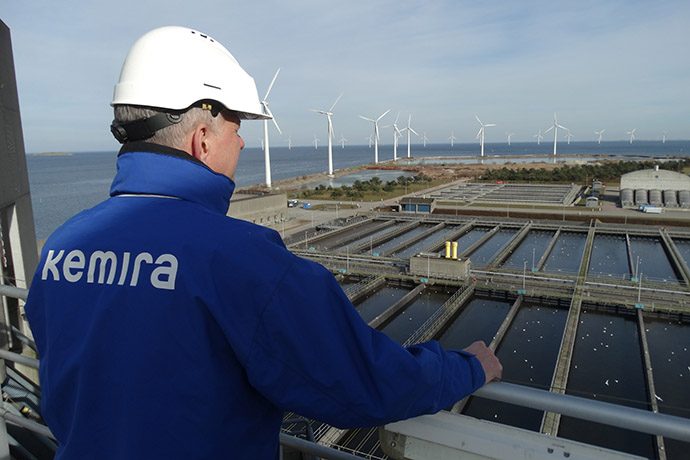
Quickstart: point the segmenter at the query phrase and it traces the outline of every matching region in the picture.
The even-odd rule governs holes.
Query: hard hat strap
[[[179,123],[182,119],[184,113],[159,113],[150,117],[122,123],[115,120],[111,123],[111,132],[118,141],[123,144],[127,142],[142,140],[148,139],[153,136],[155,132],[168,126]]]

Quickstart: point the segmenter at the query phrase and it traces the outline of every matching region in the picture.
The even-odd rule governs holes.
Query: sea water
[[[36,228],[37,239],[44,239],[71,216],[108,198],[110,185],[116,171],[116,151],[103,152],[74,152],[68,155],[27,155],[27,160]],[[619,141],[615,142],[585,142],[559,143],[557,161],[565,160],[569,156],[582,155],[581,159],[593,158],[600,155],[629,159],[662,158],[669,156],[686,156],[690,150],[690,141],[637,141],[633,143]],[[328,156],[326,148],[294,147],[271,147],[270,154],[272,181],[323,172],[328,170]],[[540,155],[547,157],[528,161],[555,161],[547,156],[552,153],[553,145],[545,142],[541,144],[513,142],[509,147],[506,143],[485,143],[485,163],[522,162],[514,157]],[[476,143],[448,145],[442,144],[412,145],[411,154],[416,160],[437,157],[449,157],[448,163],[452,162],[451,157],[466,157],[461,162],[478,163],[479,147]],[[237,186],[242,187],[265,182],[264,152],[259,148],[245,148],[240,157],[235,180]],[[364,145],[333,148],[333,163],[336,170],[372,163],[374,158],[374,148]],[[389,146],[379,146],[379,161],[384,163],[393,159],[393,147]],[[401,145],[398,149],[398,158],[406,158],[407,149]],[[400,174],[396,172],[385,180],[395,179]],[[348,184],[340,180],[337,185]],[[359,180],[367,180],[363,175]]]

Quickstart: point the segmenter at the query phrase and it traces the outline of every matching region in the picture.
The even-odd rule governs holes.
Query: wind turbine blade
[[[482,124],[482,126],[479,130],[475,138],[479,138],[479,137],[483,131],[484,130],[484,126]]]
[[[340,99],[343,95],[345,93],[341,93],[337,98],[331,107],[330,106],[329,112],[331,112]]]
[[[264,101],[267,99],[270,92],[278,75],[280,71],[280,69],[279,67],[271,82],[266,93],[265,98],[264,96]]]
[[[367,121],[374,122],[376,122],[376,120],[359,115],[359,117]]]
[[[387,110],[379,117],[378,118],[376,121],[380,121],[386,114],[390,112],[390,109]]]
[[[275,118],[272,117],[272,120],[275,126],[281,135],[283,134]]]
[[[405,128],[408,129],[413,133],[419,137],[419,134],[410,127],[411,128]]]
[[[483,125],[486,127],[496,126],[496,124],[491,123],[493,124],[489,124]]]
[[[544,130],[544,134],[550,131],[555,127],[553,126],[549,127],[545,132]]]

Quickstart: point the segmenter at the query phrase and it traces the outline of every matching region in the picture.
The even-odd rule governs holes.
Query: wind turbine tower
[[[408,118],[408,125],[401,131],[407,131],[407,157],[410,158],[410,133],[413,133],[419,137],[419,134],[411,128],[411,113]]]
[[[556,113],[554,113],[554,122],[552,126],[544,132],[548,132],[553,129],[554,131],[554,139],[553,156],[555,157],[557,153],[557,134],[558,128],[564,129],[564,130],[568,131],[568,128],[565,127],[559,124],[558,124],[557,120]]]
[[[379,131],[378,122],[391,110],[388,109],[381,115],[375,120],[370,118],[365,117],[360,115],[360,118],[374,123],[374,133],[373,137],[374,139],[375,159],[375,163],[378,163],[378,149]]]
[[[264,120],[264,138],[262,142],[262,147],[265,154],[265,182],[267,187],[271,187],[270,153],[268,130],[268,120]],[[279,127],[269,108],[267,98],[280,71],[279,67],[269,86],[265,96],[261,102],[265,113],[270,116],[275,126],[281,135],[283,134]]]
[[[571,138],[574,137],[574,136],[568,128],[566,135],[567,139],[568,146],[569,145],[570,145]]]
[[[508,146],[512,145],[511,144],[511,138],[513,134],[514,136],[514,133],[507,133],[506,131],[507,139]]]
[[[335,106],[342,96],[342,92],[337,98],[333,104],[328,111],[325,111],[310,109],[311,111],[322,114],[327,116],[328,124],[328,163],[329,167],[328,172],[329,176],[333,176],[333,169],[332,146],[332,142],[334,135],[333,126],[331,116],[333,115],[332,111]]]
[[[451,136],[448,138],[451,142],[451,147],[454,147],[454,140],[457,138],[455,137],[453,132],[451,132]]]
[[[540,145],[541,138],[542,140],[543,138],[542,134],[541,129],[540,129],[536,135],[532,136],[537,138],[537,144]]]
[[[402,135],[400,130],[398,129],[397,124],[398,119],[399,119],[400,114],[399,112],[395,120],[392,125],[385,126],[388,127],[393,127],[393,132],[394,140],[393,138],[394,156],[394,161],[397,160],[397,152],[398,140]]]
[[[344,145],[347,140],[344,136],[345,135],[341,134],[341,139],[339,141],[341,144],[341,148],[344,149]]]
[[[629,135],[630,135],[630,139],[629,141],[631,145],[635,137],[634,135],[636,128],[633,128],[632,131],[625,132]]]
[[[666,136],[667,132],[665,131],[663,131],[662,134],[662,143],[665,144],[666,140]]]
[[[484,150],[485,128],[488,127],[495,126],[497,125],[492,123],[486,124],[482,123],[482,121],[475,114],[475,117],[481,126],[478,133],[477,134],[476,138],[480,138],[481,150],[481,157],[485,156],[484,155]]]
[[[318,149],[318,143],[319,139],[318,139],[316,134],[315,133],[313,143],[315,147],[315,149]]]
[[[598,144],[601,144],[603,132],[605,131],[605,127],[603,130],[602,128],[599,132],[595,131],[594,133],[598,136]]]

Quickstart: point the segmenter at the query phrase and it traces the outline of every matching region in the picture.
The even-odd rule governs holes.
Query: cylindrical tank
[[[665,206],[668,207],[678,207],[678,203],[676,193],[676,191],[672,190],[665,190],[663,193]]]
[[[678,195],[679,205],[684,208],[690,208],[690,191],[686,190],[682,190],[678,192]]]
[[[646,189],[639,189],[635,190],[635,204],[639,206],[639,205],[648,204],[647,191]]]
[[[634,204],[634,193],[632,189],[626,189],[628,188],[621,190],[621,205],[625,207],[626,206],[633,206]]]
[[[457,259],[459,257],[457,256],[458,250],[458,242],[456,241],[455,240],[452,244],[452,257],[453,259]]]
[[[663,206],[662,195],[662,194],[661,190],[655,189],[649,191],[649,203],[650,205],[659,207]]]
[[[445,244],[445,258],[447,259],[451,258],[451,243],[450,241],[446,241]]]

